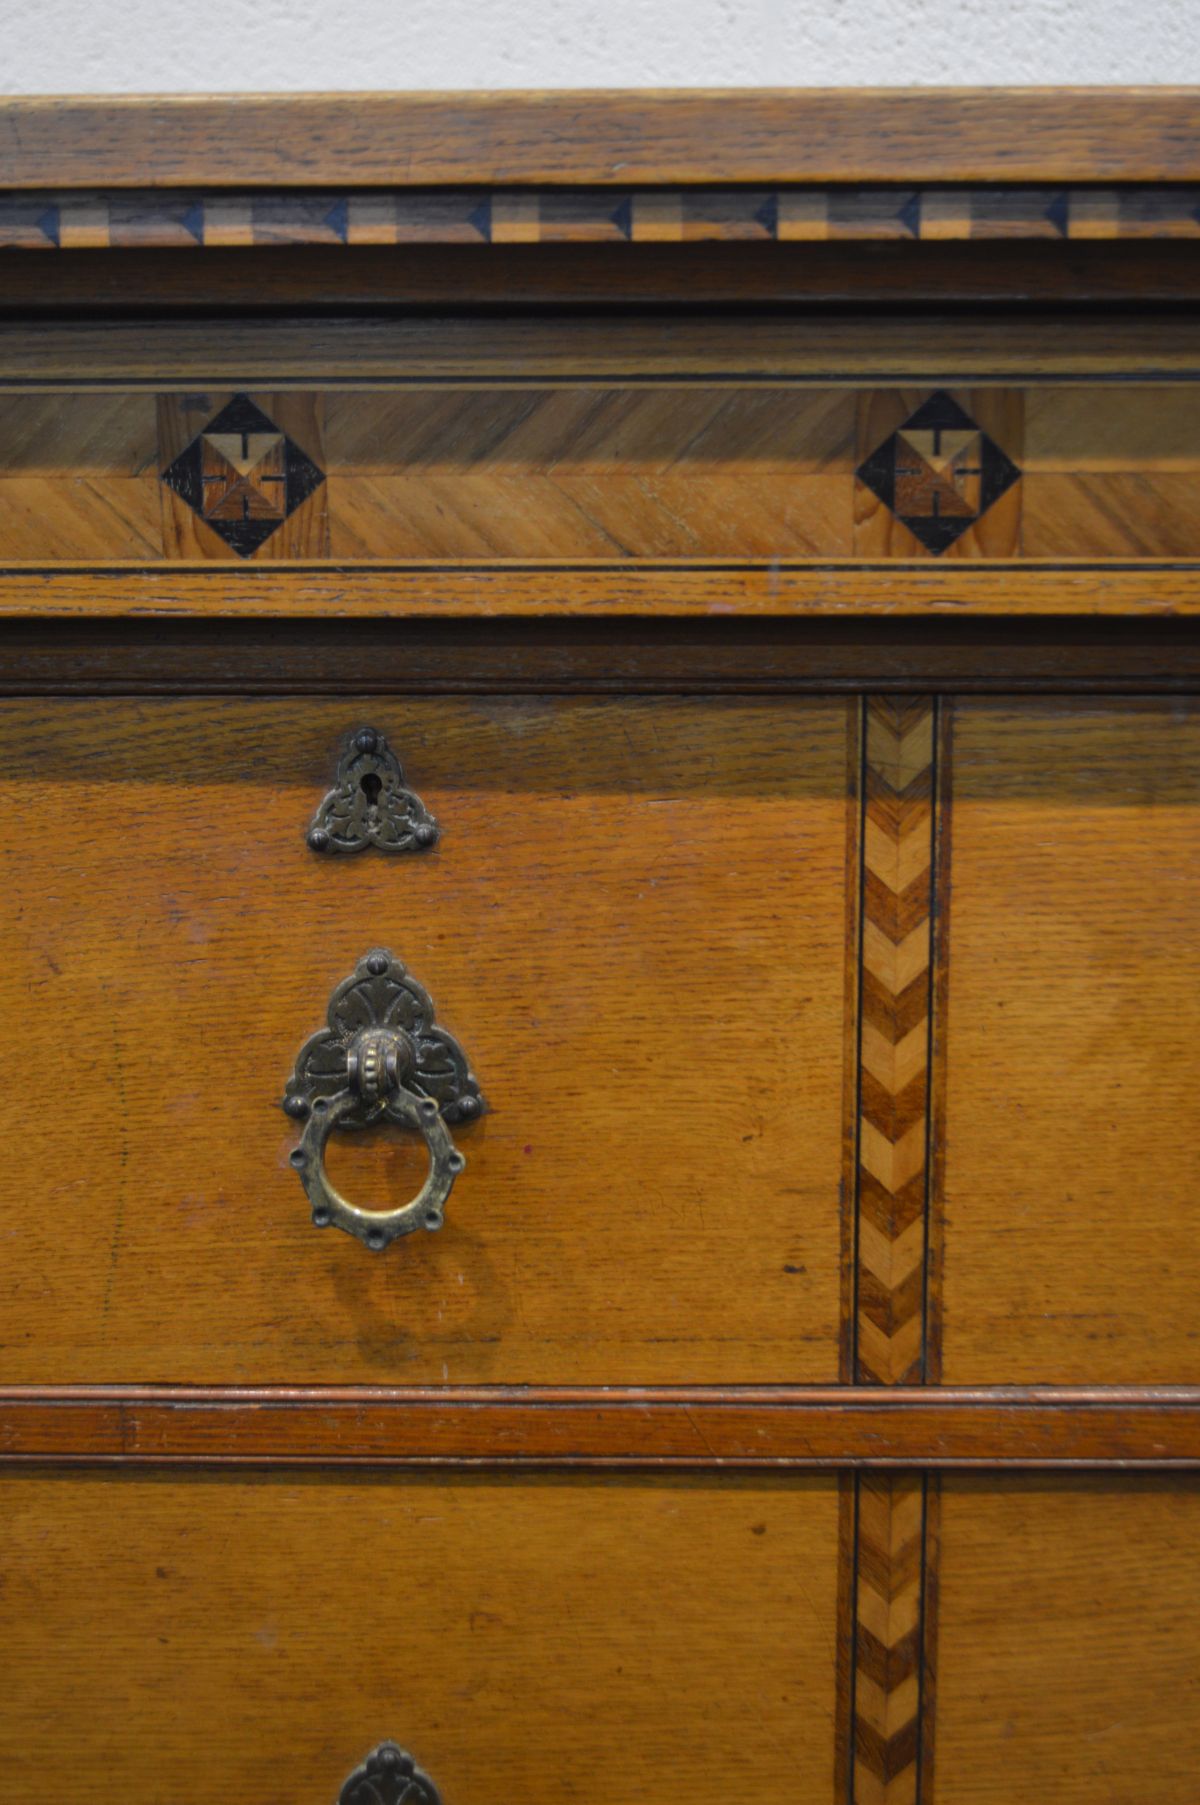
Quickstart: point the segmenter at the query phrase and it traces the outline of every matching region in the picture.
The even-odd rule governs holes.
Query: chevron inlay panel
[[[853,1789],[854,1805],[914,1805],[928,1794],[921,1772],[926,1517],[928,1480],[923,1473],[864,1473],[857,1481]]]
[[[935,707],[929,699],[870,698],[867,708],[863,810],[863,889],[857,1252],[856,1377],[859,1383],[914,1384],[923,1378],[932,906],[932,846]]]
[[[855,1381],[886,1386],[921,1384],[926,1377],[926,1261],[928,1235],[931,1018],[933,1001],[938,705],[932,698],[868,697],[865,708],[861,833],[862,872],[858,1142],[855,1226]],[[930,1509],[935,1480],[918,1473],[861,1474],[856,1482],[853,1559],[851,1796],[854,1805],[914,1805],[928,1797],[929,1734],[923,1706],[932,1659]]]

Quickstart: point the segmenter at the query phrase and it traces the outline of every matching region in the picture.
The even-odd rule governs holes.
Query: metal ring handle
[[[290,1157],[298,1171],[312,1207],[312,1221],[317,1227],[336,1226],[355,1236],[373,1251],[380,1251],[395,1240],[418,1229],[436,1230],[442,1226],[444,1207],[456,1178],[467,1162],[456,1148],[436,1103],[399,1086],[388,1093],[386,1117],[421,1133],[430,1154],[430,1171],[418,1195],[400,1208],[376,1212],[352,1204],[333,1187],[324,1168],[324,1151],[330,1134],[341,1119],[361,1105],[361,1099],[351,1090],[313,1101],[300,1143]]]
[[[454,1179],[467,1163],[451,1141],[448,1123],[475,1121],[487,1107],[458,1041],[436,1022],[432,999],[390,952],[377,948],[360,959],[353,974],[334,988],[325,1024],[303,1044],[280,1105],[289,1116],[306,1122],[300,1143],[289,1157],[304,1186],[316,1227],[337,1226],[377,1251],[419,1228],[438,1229]],[[430,1173],[417,1196],[398,1209],[374,1211],[360,1208],[336,1192],[324,1169],[325,1144],[334,1128],[360,1129],[386,1119],[421,1133],[430,1156]]]

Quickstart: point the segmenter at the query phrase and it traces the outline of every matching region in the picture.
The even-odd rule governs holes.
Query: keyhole
[[[366,798],[369,807],[375,808],[382,788],[382,780],[376,773],[367,772],[360,778],[360,787]]]

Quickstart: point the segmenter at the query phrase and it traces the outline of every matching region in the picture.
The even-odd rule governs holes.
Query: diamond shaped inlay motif
[[[856,475],[932,554],[941,554],[988,511],[1022,474],[1003,450],[985,433],[945,391],[936,392],[861,463]]]
[[[323,472],[287,434],[280,430],[246,394],[236,395],[162,473],[162,480],[241,557],[251,557],[292,513],[326,480]]]

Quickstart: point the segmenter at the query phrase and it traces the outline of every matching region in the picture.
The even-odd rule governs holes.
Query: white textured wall
[[[0,0],[0,93],[231,91],[620,86],[998,84],[1200,82],[1200,0],[533,0],[183,0]]]

